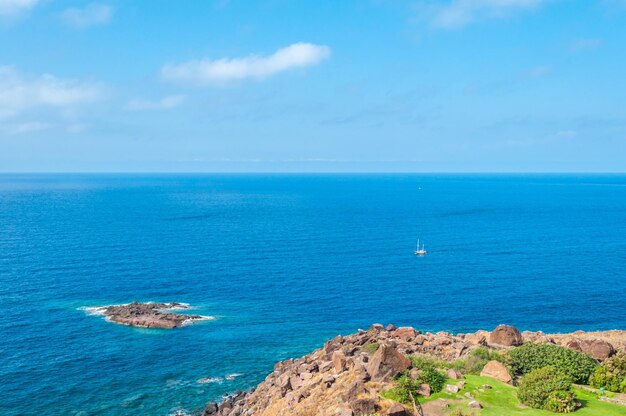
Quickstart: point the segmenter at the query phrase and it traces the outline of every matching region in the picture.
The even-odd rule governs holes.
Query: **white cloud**
[[[595,49],[602,45],[602,40],[598,39],[578,39],[573,41],[570,45],[570,52],[580,52]]]
[[[36,6],[39,0],[0,0],[0,17],[13,17],[18,16],[23,13],[31,9]]]
[[[532,68],[525,72],[525,74],[524,74],[526,78],[540,78],[542,77],[550,74],[552,69],[550,66],[538,66],[533,68]]]
[[[62,18],[66,24],[78,28],[84,28],[96,25],[108,23],[112,15],[112,10],[109,6],[101,4],[90,4],[83,8],[69,8],[63,11]]]
[[[432,26],[439,28],[450,29],[459,28],[477,20],[504,17],[516,12],[532,9],[541,6],[550,0],[452,0],[441,6],[421,6],[421,11],[425,13]]]
[[[96,84],[72,80],[60,79],[48,74],[37,76],[29,76],[19,73],[15,68],[7,66],[0,66],[0,119],[15,116],[25,111],[42,107],[66,109],[79,104],[94,102],[100,99],[103,95],[102,88]]]
[[[177,107],[182,104],[185,100],[187,96],[181,95],[174,95],[172,96],[168,96],[158,100],[132,99],[125,107],[126,109],[131,111],[154,110],[162,110],[171,109]]]
[[[577,136],[577,131],[573,130],[561,130],[563,131],[558,131],[556,134],[556,136],[561,137],[565,137],[569,138]]]
[[[278,73],[295,68],[316,65],[330,56],[331,51],[328,46],[305,43],[296,43],[278,50],[269,56],[252,55],[240,58],[224,58],[216,60],[196,60],[174,65],[165,65],[162,69],[161,74],[162,78],[171,81],[179,82],[202,86],[226,84],[230,82],[248,79],[263,79]]]
[[[3,130],[10,134],[14,135],[31,133],[51,129],[52,125],[47,123],[35,121],[29,121],[31,122],[26,122],[14,124],[3,126]]]

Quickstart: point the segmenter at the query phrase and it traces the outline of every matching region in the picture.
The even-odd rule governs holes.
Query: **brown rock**
[[[446,384],[445,390],[451,393],[458,393],[459,391],[459,387],[455,385],[452,385],[448,384],[447,386]]]
[[[350,407],[355,414],[358,415],[368,414],[375,413],[380,409],[380,407],[377,401],[373,399],[358,399],[350,403]]]
[[[457,379],[461,379],[464,377],[463,376],[457,369],[453,368],[447,370],[445,374],[446,377],[452,379],[456,380]]]
[[[188,315],[170,312],[168,310],[179,309],[185,309],[189,306],[174,302],[170,303],[145,303],[134,302],[124,305],[115,305],[102,308],[104,314],[110,321],[125,325],[147,328],[172,329],[183,325],[188,322],[205,319],[207,318],[197,315]]]
[[[614,349],[613,345],[604,340],[595,340],[590,344],[587,352],[595,359],[599,361],[603,361],[609,358],[616,353],[615,349]]]
[[[469,401],[468,405],[470,408],[477,409],[481,409],[482,407],[482,405],[477,401],[475,400],[470,402]]]
[[[483,376],[490,377],[508,384],[512,384],[512,378],[506,367],[501,363],[497,361],[493,360],[487,363],[479,375]]]
[[[345,354],[340,350],[338,350],[333,352],[332,357],[332,361],[334,368],[337,373],[341,373],[346,370],[346,359]]]
[[[395,403],[385,412],[385,415],[390,416],[411,416],[411,415],[401,404]]]
[[[615,354],[616,351],[612,344],[611,344],[605,340],[600,339],[590,340],[584,340],[577,338],[572,338],[566,342],[565,346],[570,349],[577,351],[586,353],[590,355],[595,359],[599,361],[603,361]]]
[[[500,325],[491,332],[489,339],[489,343],[494,344],[505,346],[517,346],[522,345],[523,339],[520,331],[515,328],[511,326],[505,325]]]
[[[429,397],[431,394],[431,388],[429,384],[427,384],[423,383],[425,384],[420,384],[418,391],[418,394],[423,397]]]
[[[469,345],[476,346],[487,346],[487,339],[485,335],[479,334],[467,334],[464,338],[464,339]]]
[[[397,329],[391,334],[395,337],[408,341],[416,337],[417,333],[415,329],[411,327],[401,327]]]
[[[362,383],[358,382],[353,382],[348,388],[341,396],[341,399],[345,402],[349,403],[355,401],[361,393],[362,394],[369,392]]]
[[[383,344],[378,349],[371,359],[367,367],[367,371],[372,380],[378,381],[389,380],[411,366],[411,363],[409,359],[397,351],[396,349]]]

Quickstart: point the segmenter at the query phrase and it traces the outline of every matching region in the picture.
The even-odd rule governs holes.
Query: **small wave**
[[[167,415],[170,416],[192,416],[192,413],[191,413],[184,409],[174,409]]]
[[[238,373],[234,373],[226,375],[225,379],[229,381],[231,381],[238,377],[242,376],[244,374]]]
[[[199,318],[195,318],[187,319],[184,321],[183,321],[182,325],[189,325],[196,322],[203,321],[207,321],[214,320],[217,318],[213,316],[208,316],[200,315],[200,317]]]
[[[92,315],[103,316],[105,315],[105,311],[107,307],[108,306],[99,306],[95,307],[80,307],[76,309],[84,312],[88,315]]]
[[[221,384],[224,380],[223,378],[219,377],[210,377],[206,378],[202,378],[197,380],[198,383],[204,384],[217,383]]]

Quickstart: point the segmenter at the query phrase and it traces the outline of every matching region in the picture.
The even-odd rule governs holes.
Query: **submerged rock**
[[[199,315],[189,315],[169,312],[174,309],[187,309],[188,305],[177,303],[145,303],[133,302],[129,304],[109,306],[104,308],[102,313],[111,321],[120,324],[145,328],[153,328],[170,329],[179,327],[189,322],[206,319],[207,318]]]

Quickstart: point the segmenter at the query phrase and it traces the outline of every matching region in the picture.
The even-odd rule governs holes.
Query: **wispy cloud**
[[[129,102],[124,108],[130,111],[157,110],[162,110],[171,109],[179,106],[185,101],[186,97],[185,95],[174,95],[162,98],[158,100],[134,99]]]
[[[594,49],[599,48],[602,44],[602,40],[593,38],[589,39],[577,39],[571,42],[570,47],[570,52],[580,52]]]
[[[0,17],[16,17],[29,10],[36,6],[39,0],[0,0]]]
[[[530,69],[525,72],[524,75],[525,78],[540,78],[550,74],[552,70],[553,69],[549,66],[538,66]]]
[[[102,98],[104,93],[102,87],[94,83],[61,79],[51,75],[31,76],[20,73],[15,68],[8,66],[0,66],[0,118],[6,118],[15,116],[25,111],[39,107],[68,108],[80,104],[94,102]]]
[[[556,136],[559,137],[569,138],[577,136],[577,131],[573,130],[561,130],[556,133]]]
[[[31,133],[51,129],[52,125],[48,123],[36,121],[28,121],[30,122],[25,122],[3,126],[2,129],[9,134],[15,135]]]
[[[110,6],[102,4],[98,4],[92,3],[83,8],[69,8],[63,11],[61,15],[62,19],[67,25],[78,28],[84,28],[92,26],[104,24],[108,22],[112,16],[113,12]]]
[[[437,28],[452,29],[463,27],[475,21],[487,19],[501,18],[509,16],[517,12],[534,9],[548,2],[550,0],[449,0],[445,4],[439,5],[427,4],[420,2],[417,7],[421,17],[427,19],[430,25]]]
[[[221,85],[248,79],[263,79],[284,71],[300,67],[306,67],[318,64],[330,56],[331,51],[328,46],[305,43],[296,43],[278,50],[269,56],[252,55],[240,58],[225,58],[214,60],[207,59],[190,61],[180,64],[165,65],[161,71],[162,78],[169,81],[185,83],[200,86]]]

